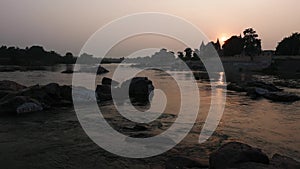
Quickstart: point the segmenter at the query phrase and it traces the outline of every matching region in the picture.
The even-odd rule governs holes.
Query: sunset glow
[[[228,39],[230,39],[226,36],[222,36],[220,39],[220,43],[222,44]]]

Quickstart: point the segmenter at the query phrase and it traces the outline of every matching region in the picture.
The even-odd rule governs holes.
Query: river
[[[206,142],[200,145],[197,141],[211,103],[211,91],[209,82],[202,80],[198,80],[197,83],[200,94],[200,108],[196,122],[191,132],[177,147],[177,151],[185,151],[185,154],[191,154],[195,155],[195,148],[198,147],[206,155],[217,147],[225,142],[234,141],[240,141],[260,148],[270,156],[275,153],[283,154],[300,161],[300,102],[288,103],[277,103],[266,100],[267,99],[252,100],[243,93],[232,92],[222,88],[216,89],[220,93],[227,92],[227,98],[223,115],[218,127],[212,137]],[[156,70],[147,70],[140,73],[139,76],[147,76],[153,83],[155,87],[165,92],[168,103],[163,113],[176,115],[180,107],[180,100],[178,87],[176,83],[169,73],[183,81],[189,80],[191,78],[187,72],[183,71],[163,72]],[[72,85],[72,74],[62,74],[61,71],[65,69],[64,64],[46,71],[14,72],[0,72],[0,80],[11,80],[27,86],[38,84],[47,84],[53,82],[66,85]],[[112,77],[116,65],[112,64],[102,65],[111,72],[97,76],[96,82],[98,85],[103,77]],[[218,79],[214,79],[214,83],[222,85],[225,84],[223,74],[219,72],[220,76]],[[103,106],[103,111],[116,111],[109,105]],[[88,77],[92,77],[92,74],[82,73],[82,80]],[[285,90],[300,93],[298,89],[293,89],[285,88]],[[163,123],[171,125],[174,119],[167,120]],[[127,65],[123,65],[124,70],[132,68]],[[265,75],[257,78],[266,78]],[[192,95],[189,99],[194,99]],[[189,102],[192,100],[183,100]],[[67,109],[66,111],[72,111]]]

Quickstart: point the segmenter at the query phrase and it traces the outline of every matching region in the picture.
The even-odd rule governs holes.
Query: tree
[[[300,33],[293,33],[291,36],[287,37],[286,37],[281,41],[279,42],[277,47],[276,48],[276,55],[300,55]]]
[[[212,42],[212,43],[214,46],[217,52],[219,52],[221,50],[221,46],[218,38],[216,43]]]
[[[251,60],[252,58],[253,60],[252,56],[253,56],[257,55],[261,53],[261,39],[258,38],[258,34],[256,32],[253,28],[248,28],[243,31],[244,37],[243,36],[244,44],[244,51],[247,56],[251,56]]]
[[[193,50],[191,48],[187,48],[183,51],[187,54],[185,56],[187,60],[190,60],[192,57]]]
[[[179,51],[178,53],[177,51],[178,56],[180,59],[184,59],[184,55],[183,52]]]
[[[223,49],[223,55],[226,56],[232,56],[239,55],[243,52],[244,46],[244,41],[242,37],[240,36],[232,36],[232,37],[225,41],[222,47]]]

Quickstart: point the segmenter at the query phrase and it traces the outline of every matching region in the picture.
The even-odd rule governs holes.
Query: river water
[[[204,151],[210,152],[211,146],[216,146],[228,141],[241,141],[256,147],[260,148],[269,155],[279,153],[300,160],[300,102],[288,103],[277,103],[266,100],[267,99],[252,100],[243,93],[232,92],[222,88],[218,88],[217,92],[221,94],[227,91],[227,98],[223,115],[218,127],[212,138],[201,145],[198,144],[198,137],[211,105],[211,94],[210,83],[204,80],[198,80],[197,83],[200,94],[200,108],[196,122],[194,127],[188,136],[179,146],[188,151],[188,147],[193,147],[202,146]],[[139,76],[146,76],[153,81],[155,88],[160,89],[166,94],[167,100],[167,105],[164,111],[167,114],[177,114],[181,103],[179,88],[175,81],[168,73],[183,81],[189,80],[191,78],[189,73],[184,71],[172,72],[163,72],[156,70],[147,70],[140,73]],[[46,84],[54,82],[63,85],[72,85],[72,74],[60,74],[65,68],[64,64],[45,71],[15,72],[0,72],[0,80],[11,80],[27,86],[38,84]],[[112,64],[102,66],[111,71],[106,74],[97,76],[96,82],[98,85],[103,77],[112,77],[116,65]],[[216,85],[224,85],[224,74],[219,71],[220,77],[213,80]],[[82,73],[82,80],[93,76],[92,74]],[[103,108],[104,111],[115,111],[109,105]],[[285,88],[285,90],[299,93],[299,89],[293,89]],[[123,65],[123,70],[132,69],[127,65]],[[190,103],[194,96],[191,94],[190,100],[183,100]],[[174,119],[168,121],[171,123]]]

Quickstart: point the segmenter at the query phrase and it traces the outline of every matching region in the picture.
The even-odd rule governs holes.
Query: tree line
[[[214,42],[212,41],[205,45],[203,41],[200,47],[200,51],[197,49],[193,50],[190,48],[186,48],[183,52],[181,51],[177,52],[178,57],[184,60],[197,60],[199,54],[201,56],[209,55],[205,52],[210,52],[209,47],[213,46],[220,56],[238,56],[236,55],[243,56],[250,56],[253,60],[253,57],[262,54],[261,40],[256,32],[253,28],[248,28],[243,31],[243,36],[242,34],[238,35],[234,35],[227,39],[221,47],[220,41]],[[293,33],[292,35],[285,38],[279,42],[274,53],[276,55],[289,55],[300,56],[300,33]]]
[[[21,49],[16,47],[11,47],[3,46],[1,47],[0,48],[0,64],[11,65],[24,65],[28,66],[43,65],[51,65],[64,63],[66,64],[71,63],[75,63],[76,59],[77,58],[73,56],[73,54],[69,52],[64,55],[66,56],[61,56],[61,55],[53,51],[45,51],[43,47],[39,46],[26,47],[25,49]]]
[[[17,47],[11,47],[4,46],[0,47],[0,65],[9,65],[32,66],[43,66],[59,64],[75,64],[77,60],[78,57],[74,56],[71,52],[68,52],[63,56],[59,54],[54,51],[46,51],[43,47],[39,46],[26,47],[25,49],[21,49]],[[87,64],[104,63],[102,64],[109,63],[120,63],[125,58],[98,58],[88,54],[85,53],[80,56],[82,62],[83,62]]]
[[[217,42],[211,42],[205,45],[202,41],[200,49],[196,49],[186,48],[182,53],[181,51],[177,52],[178,57],[184,60],[198,60],[200,56],[207,56],[211,55],[211,45],[217,51],[220,56],[232,56],[241,55],[253,57],[254,56],[260,55],[262,51],[261,46],[261,40],[256,32],[253,28],[248,28],[243,31],[243,35],[235,35],[226,40],[221,47],[220,43],[218,39]],[[74,64],[77,58],[70,52],[68,52],[63,56],[59,54],[54,51],[45,51],[44,47],[38,46],[26,47],[25,49],[21,49],[16,47],[12,47],[2,46],[0,49],[0,64],[5,65],[25,65],[29,66],[40,65],[68,64]],[[278,43],[275,53],[277,55],[300,55],[300,33],[294,33],[290,36],[286,37]],[[79,57],[83,57],[85,61],[95,63],[100,59],[87,54],[84,54]],[[107,58],[102,60],[102,63],[119,63],[125,58],[117,59]]]

